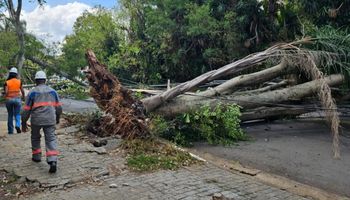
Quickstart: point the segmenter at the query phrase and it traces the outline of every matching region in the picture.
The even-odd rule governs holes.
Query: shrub
[[[72,98],[78,100],[84,100],[88,98],[89,98],[88,91],[87,93],[86,88],[74,83],[65,83],[63,84],[59,84],[55,86],[55,88],[61,97],[70,98]]]
[[[219,105],[213,109],[208,106],[204,106],[199,110],[192,113],[187,113],[177,117],[171,121],[167,121],[159,116],[154,117],[152,121],[151,130],[153,134],[159,135],[180,145],[184,146],[188,146],[192,145],[192,142],[199,141],[206,141],[211,144],[220,144],[229,145],[241,140],[247,140],[248,138],[240,127],[240,115],[241,115],[239,106],[235,105],[225,106]]]

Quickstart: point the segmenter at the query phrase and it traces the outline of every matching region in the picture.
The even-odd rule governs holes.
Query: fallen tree
[[[257,64],[261,63],[267,60],[272,57],[276,57],[283,58],[281,54],[282,51],[288,51],[297,48],[294,45],[310,41],[308,39],[304,39],[296,42],[285,44],[278,44],[273,46],[269,48],[264,51],[249,55],[244,58],[222,67],[216,70],[209,71],[194,79],[181,84],[161,94],[157,95],[147,98],[142,101],[146,109],[146,111],[151,112],[159,106],[176,97],[179,95],[191,90],[199,85],[219,78],[225,76],[240,72],[253,67]]]
[[[206,73],[192,80],[181,84],[162,93],[143,99],[142,103],[134,100],[126,89],[123,89],[119,82],[111,73],[107,71],[106,67],[98,62],[90,50],[87,54],[89,65],[88,80],[93,89],[92,94],[100,108],[110,115],[108,120],[101,126],[112,134],[124,134],[132,129],[128,137],[136,137],[148,134],[144,116],[141,113],[141,108],[148,112],[153,112],[169,117],[197,110],[203,106],[208,105],[213,108],[219,104],[223,106],[237,104],[243,108],[242,120],[249,120],[261,118],[268,118],[289,115],[298,115],[309,111],[304,108],[289,107],[278,105],[282,103],[286,105],[291,101],[297,101],[302,102],[305,97],[317,95],[321,101],[323,108],[326,112],[327,119],[331,125],[331,130],[333,134],[334,156],[339,158],[338,134],[339,120],[335,103],[332,98],[330,87],[339,85],[344,82],[344,76],[339,74],[331,75],[324,77],[316,65],[321,55],[313,56],[313,52],[294,46],[298,44],[310,42],[307,38],[293,43],[276,45],[264,51],[251,55],[220,68]],[[280,64],[253,73],[236,76],[220,85],[198,93],[186,93],[207,82],[251,69],[271,58]],[[288,81],[283,81],[284,76],[295,73],[302,74],[311,79],[298,85],[290,86]],[[283,78],[279,82],[263,88],[264,82],[270,82],[279,77]],[[120,115],[133,122],[126,125],[115,119],[120,118]],[[254,86],[251,90],[236,92],[239,87]],[[124,133],[117,131],[122,126]],[[332,54],[326,54],[331,58]]]
[[[227,105],[232,104],[237,104],[244,108],[254,108],[264,106],[272,106],[275,104],[284,102],[292,100],[300,100],[305,97],[317,94],[318,89],[320,88],[324,81],[329,85],[333,86],[342,84],[344,81],[344,75],[332,75],[320,80],[316,80],[290,87],[256,94],[248,95],[230,96],[230,95],[220,98],[209,98],[206,96],[201,96],[197,95],[191,96],[184,95],[177,98],[161,106],[154,111],[157,113],[166,116],[174,116],[183,113],[190,112],[199,108],[204,105],[208,105],[214,107],[219,104]]]

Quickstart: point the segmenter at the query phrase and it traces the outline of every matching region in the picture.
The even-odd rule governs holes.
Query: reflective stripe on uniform
[[[63,105],[61,104],[63,103],[55,102],[36,102],[38,103],[34,103],[32,107],[33,108],[41,107],[46,106],[51,106],[55,107]]]
[[[60,153],[59,152],[55,150],[51,150],[46,152],[46,156],[56,156]]]
[[[32,153],[33,155],[38,154],[39,154],[43,151],[40,149],[35,149],[37,150],[33,150]]]
[[[31,107],[26,105],[23,107],[23,110],[27,111],[31,110]]]

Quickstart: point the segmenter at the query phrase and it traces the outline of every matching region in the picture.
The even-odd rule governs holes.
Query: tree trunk
[[[24,34],[25,36],[24,29],[21,23],[19,21],[18,26],[16,22],[16,27],[19,46],[19,50],[16,61],[16,67],[18,68],[19,74],[20,75],[21,75],[23,71],[23,67],[25,59],[25,41]]]
[[[16,67],[18,68],[19,74],[20,75],[21,75],[24,62],[25,58],[24,56],[25,54],[25,39],[24,37],[25,33],[23,25],[20,19],[22,7],[22,0],[18,0],[17,5],[17,9],[14,8],[14,5],[12,0],[5,0],[5,3],[8,10],[10,19],[16,30],[16,32],[18,39],[19,50],[16,59]]]
[[[289,66],[284,62],[280,63],[280,64],[270,68],[264,69],[264,70],[249,74],[242,75],[231,79],[220,85],[215,87],[216,88],[206,90],[206,91],[198,93],[199,96],[203,96],[210,97],[218,95],[222,95],[229,94],[237,90],[237,87],[247,86],[251,85],[255,85],[255,86],[261,83],[263,83],[277,77],[291,72],[294,68],[294,67]]]
[[[272,26],[274,24],[277,11],[277,7],[276,0],[269,0],[268,7],[269,15],[269,19]]]
[[[258,107],[260,108],[253,109],[242,113],[240,119],[243,123],[243,121],[247,121],[263,119],[268,119],[266,120],[273,119],[280,119],[284,117],[297,116],[305,113],[310,112],[310,110],[302,108],[303,107]]]
[[[288,85],[290,83],[286,80],[284,80],[278,83],[275,83],[271,85],[264,87],[258,89],[245,91],[241,92],[236,92],[232,94],[236,95],[246,95],[250,94],[259,93],[265,92],[277,89]]]
[[[179,97],[180,99],[184,98],[184,100],[189,101],[201,99],[204,97],[209,97],[218,96],[222,95],[229,94],[235,91],[238,87],[254,85],[255,86],[275,78],[282,75],[292,72],[295,68],[291,66],[289,66],[284,62],[280,63],[280,64],[270,68],[264,69],[264,70],[249,74],[242,75],[231,79],[225,82],[224,83],[213,88],[210,88],[205,91],[197,93],[196,95],[190,96],[183,96]],[[147,106],[146,109],[147,111]]]
[[[181,84],[161,94],[157,95],[144,99],[143,98],[143,103],[147,112],[152,111],[167,101],[172,99],[179,95],[180,95],[196,87],[201,84],[205,83],[209,81],[217,79],[221,77],[230,75],[231,74],[236,73],[254,66],[255,65],[262,62],[271,57],[276,57],[281,56],[280,51],[292,48],[294,49],[293,44],[301,43],[306,41],[298,41],[293,43],[287,44],[280,44],[273,46],[269,48],[264,51],[253,54],[225,66],[216,70],[213,70],[203,74],[192,80]]]
[[[263,93],[250,95],[232,96],[228,96],[225,98],[212,98],[202,97],[195,100],[191,97],[185,96],[175,99],[167,104],[163,105],[154,111],[157,113],[166,116],[174,116],[183,113],[187,113],[196,110],[205,105],[210,105],[208,106],[214,107],[219,104],[228,105],[235,103],[245,108],[254,108],[262,106],[273,106],[278,103],[293,100],[299,100],[304,97],[312,95],[317,93],[322,83],[322,80],[315,80],[306,83],[287,88],[271,91]],[[344,77],[341,75],[332,75],[325,78],[325,82],[331,86],[340,84],[344,82]],[[192,99],[189,102],[186,98]]]

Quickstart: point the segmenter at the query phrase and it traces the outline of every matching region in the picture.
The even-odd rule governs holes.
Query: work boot
[[[49,173],[55,173],[57,170],[57,162],[53,161],[52,161],[50,162],[49,163],[50,166]]]
[[[21,133],[21,131],[20,127],[15,127],[15,128],[17,132],[17,133]]]
[[[41,162],[41,159],[32,158],[32,161],[37,162]]]

